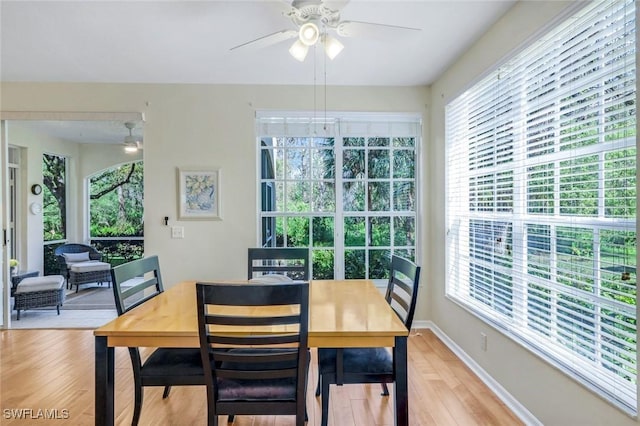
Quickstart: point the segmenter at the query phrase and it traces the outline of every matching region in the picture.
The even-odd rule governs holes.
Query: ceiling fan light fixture
[[[311,22],[307,22],[300,27],[299,32],[299,39],[304,45],[309,46],[314,45],[318,40],[320,36],[320,32],[318,27],[315,23]]]
[[[289,52],[297,61],[303,62],[308,54],[309,46],[304,44],[301,40],[296,40],[290,48]]]
[[[129,131],[129,135],[125,136],[124,141],[124,151],[127,153],[134,153],[138,151],[138,142],[132,134],[132,130],[135,126],[135,123],[131,122],[125,122],[125,126]]]
[[[134,143],[125,142],[124,151],[127,153],[134,153],[138,151],[138,148],[137,143],[133,142]]]
[[[332,60],[344,49],[344,45],[340,41],[335,38],[328,35],[323,36],[323,43],[325,52],[328,57]]]

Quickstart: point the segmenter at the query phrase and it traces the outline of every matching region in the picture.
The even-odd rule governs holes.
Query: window
[[[635,5],[633,1],[591,2],[575,15],[452,101],[446,108],[447,172],[447,295],[628,412],[636,413],[636,182]]]
[[[111,167],[89,177],[89,233],[91,245],[103,254],[103,260],[115,266],[143,257],[144,243],[143,203],[144,191],[143,183],[144,169],[143,160]]]
[[[59,269],[54,253],[56,247],[66,242],[67,234],[67,196],[66,192],[67,182],[67,162],[65,157],[52,154],[43,154],[42,172],[43,176],[43,186],[42,190],[43,204],[42,212],[43,228],[43,237],[44,245],[43,249],[44,265],[44,275],[57,274]]]
[[[261,205],[260,210],[260,240],[264,246],[291,247],[310,247],[312,255],[312,277],[316,279],[341,278],[359,278],[382,279],[387,277],[392,252],[415,260],[416,253],[417,203],[417,180],[416,161],[421,127],[418,116],[394,115],[336,115],[325,119],[319,124],[312,117],[289,113],[275,116],[271,114],[258,117],[258,127]]]

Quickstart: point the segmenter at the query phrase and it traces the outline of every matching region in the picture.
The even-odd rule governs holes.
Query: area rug
[[[79,291],[76,294],[75,289],[67,290],[66,299],[61,309],[66,310],[81,310],[104,309],[115,309],[115,303],[113,289],[106,284],[100,285],[91,285],[81,286]]]

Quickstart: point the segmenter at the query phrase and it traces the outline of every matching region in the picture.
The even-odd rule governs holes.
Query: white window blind
[[[447,295],[631,414],[637,412],[636,317],[636,124],[635,3],[631,1],[596,1],[588,5],[451,102],[446,109],[447,171]]]

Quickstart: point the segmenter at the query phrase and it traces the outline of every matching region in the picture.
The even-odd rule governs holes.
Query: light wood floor
[[[94,424],[94,342],[91,330],[4,330],[0,335],[0,425],[58,424],[89,425]],[[411,425],[517,425],[522,424],[492,392],[429,330],[417,330],[409,339],[409,401]],[[329,426],[358,426],[393,425],[393,398],[380,396],[380,385],[346,385],[341,387],[331,386]],[[140,425],[206,425],[205,388],[199,387],[173,387],[169,398],[162,400],[162,388],[146,388]],[[133,396],[131,367],[128,352],[123,348],[116,348],[116,424],[129,425],[131,421]],[[293,417],[237,416],[234,426],[281,426],[294,424]],[[313,396],[318,373],[313,359],[311,365],[309,394],[307,404],[310,425],[319,425],[321,412],[320,399]],[[31,410],[31,419],[14,419],[20,409]],[[58,417],[58,420],[32,420],[39,415]],[[222,426],[226,425],[226,419],[221,421]]]

